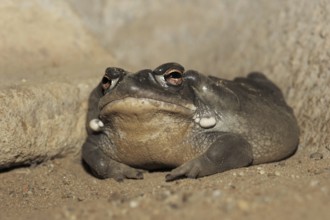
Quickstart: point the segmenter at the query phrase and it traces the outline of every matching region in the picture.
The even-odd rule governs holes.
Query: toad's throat
[[[188,136],[191,132],[193,125],[194,106],[184,106],[148,99],[125,98],[121,100],[111,102],[104,107],[101,111],[101,120],[105,122],[108,135],[114,146],[116,153],[116,160],[132,166],[142,166],[145,164],[151,164],[158,163],[172,166],[180,164],[186,160],[183,156],[189,148],[186,142]]]

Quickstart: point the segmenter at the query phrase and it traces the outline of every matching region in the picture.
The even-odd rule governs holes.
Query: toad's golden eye
[[[178,87],[182,85],[184,81],[184,67],[179,64],[175,63],[165,63],[156,68],[153,72],[153,74],[156,80],[161,86],[165,87],[172,86],[176,86]]]
[[[166,82],[171,85],[177,86],[182,84],[183,83],[183,79],[182,72],[176,69],[172,69],[165,72],[163,76]]]
[[[178,86],[182,85],[183,81],[183,72],[177,69],[169,69],[161,75],[156,75],[155,77],[158,82],[162,85]]]

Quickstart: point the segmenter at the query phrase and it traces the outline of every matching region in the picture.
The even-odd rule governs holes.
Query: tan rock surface
[[[30,1],[1,1],[0,6],[0,25],[1,29],[0,40],[0,162],[0,168],[39,162],[57,156],[62,156],[70,152],[78,152],[85,135],[84,125],[86,105],[89,92],[94,87],[106,66],[113,63],[113,59],[84,28],[79,18],[63,0],[63,2],[34,0]]]

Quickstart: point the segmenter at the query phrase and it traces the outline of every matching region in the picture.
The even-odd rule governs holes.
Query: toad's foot
[[[242,167],[246,166],[252,163],[252,159],[253,161],[251,146],[245,139],[238,135],[229,133],[220,133],[218,134],[212,133],[212,135],[218,135],[217,139],[208,149],[205,153],[194,159],[185,163],[182,165],[172,170],[166,177],[166,181],[173,181],[173,180],[185,177],[192,178],[197,178],[225,171],[230,169]]]
[[[103,134],[93,134],[89,135],[82,149],[82,155],[84,160],[89,166],[93,174],[98,177],[102,179],[109,178],[113,178],[118,181],[122,181],[125,179],[143,179],[143,174],[144,170],[136,169],[112,159],[103,153],[98,146],[98,141]]]

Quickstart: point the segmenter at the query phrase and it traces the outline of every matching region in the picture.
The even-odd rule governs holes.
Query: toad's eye
[[[114,88],[117,83],[119,79],[119,78],[114,79],[110,79],[108,76],[104,76],[102,79],[102,87],[104,91]]]
[[[161,85],[165,87],[172,86],[179,86],[183,84],[184,78],[184,67],[179,64],[175,63],[165,63],[156,68],[153,72],[153,74],[157,82]]]
[[[165,72],[163,76],[165,81],[169,84],[171,85],[178,86],[182,84],[183,82],[183,75],[182,77],[183,73],[182,72],[176,69],[172,69]]]
[[[109,67],[105,70],[105,74],[103,78],[102,79],[101,83],[103,91],[104,94],[108,92],[115,87],[121,78],[125,75],[126,75],[126,71],[120,68],[114,67]]]

